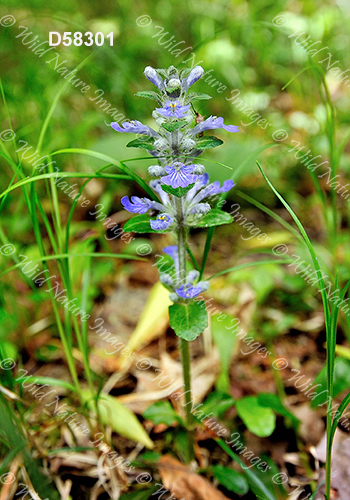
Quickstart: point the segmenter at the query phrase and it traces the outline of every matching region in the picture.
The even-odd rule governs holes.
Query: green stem
[[[181,338],[181,356],[182,362],[184,383],[185,389],[185,399],[186,419],[188,442],[188,457],[191,461],[194,457],[194,423],[193,416],[191,412],[192,404],[191,377],[190,366],[190,353],[189,342]]]
[[[181,338],[181,354],[185,392],[186,424],[188,436],[188,456],[189,460],[194,459],[194,422],[191,410],[192,401],[191,380],[190,353],[189,342]],[[183,219],[183,208],[182,199],[176,197],[176,208],[177,228],[178,244],[179,266],[179,280],[180,284],[184,283],[186,272],[186,232]]]
[[[326,465],[326,475],[325,492],[325,496],[326,500],[330,500],[331,484],[331,470],[332,448],[331,431],[332,423],[332,417],[330,409],[328,407],[327,412],[327,442]]]

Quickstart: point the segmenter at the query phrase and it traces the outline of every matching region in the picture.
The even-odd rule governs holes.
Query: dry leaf
[[[168,308],[172,303],[169,298],[169,293],[159,281],[152,288],[136,327],[129,340],[127,345],[132,351],[137,350],[142,346],[150,342],[163,332],[168,322]]]
[[[177,460],[165,454],[159,461],[159,469],[162,479],[165,488],[169,490],[179,500],[183,498],[187,500],[228,500],[228,498],[210,484],[210,482],[196,473],[190,471],[187,467]]]

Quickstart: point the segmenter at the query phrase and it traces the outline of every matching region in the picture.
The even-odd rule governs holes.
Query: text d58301
[[[102,46],[105,42],[105,35],[101,32],[97,32],[95,35],[91,32],[85,32],[84,34],[81,32],[64,32],[63,35],[61,33],[53,31],[54,32],[49,32],[49,46],[57,46],[61,43],[66,46],[74,45],[76,46],[80,46],[84,44],[86,46],[91,46],[94,44],[98,46]],[[110,32],[106,37],[106,39],[109,39],[109,45],[113,47],[113,32]]]

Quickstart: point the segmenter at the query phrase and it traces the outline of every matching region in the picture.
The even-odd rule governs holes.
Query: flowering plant
[[[169,261],[167,272],[160,271],[160,281],[169,290],[171,299],[174,303],[169,307],[170,325],[181,340],[181,347],[186,403],[191,402],[190,356],[189,343],[202,333],[208,324],[206,306],[199,295],[209,287],[208,281],[201,280],[201,273],[196,269],[191,269],[187,257],[187,236],[190,228],[207,228],[232,222],[231,215],[215,207],[214,202],[218,195],[229,191],[234,185],[233,180],[226,180],[222,185],[217,181],[211,183],[203,165],[193,162],[203,151],[220,145],[224,142],[214,136],[203,136],[204,131],[222,128],[230,132],[238,132],[238,127],[224,124],[223,118],[212,116],[206,119],[194,112],[192,102],[199,99],[210,99],[210,95],[189,92],[190,87],[203,75],[204,69],[199,66],[181,71],[172,66],[167,70],[157,70],[148,66],[145,70],[145,75],[157,88],[159,92],[149,91],[139,92],[135,95],[156,100],[158,107],[152,112],[158,127],[157,131],[137,121],[124,122],[122,126],[115,122],[111,123],[111,127],[118,132],[138,134],[142,136],[129,142],[127,146],[145,149],[159,162],[149,167],[148,171],[152,179],[149,184],[154,193],[153,199],[124,196],[121,201],[125,209],[132,213],[139,214],[124,224],[124,230],[142,233],[156,232],[163,233],[171,231],[176,235],[176,244],[163,249]],[[191,443],[192,415],[186,405],[187,427]],[[154,218],[147,215],[149,211],[157,211],[158,215]]]
[[[222,185],[217,181],[211,183],[203,165],[193,162],[204,150],[223,144],[221,140],[213,136],[203,136],[204,131],[222,128],[230,132],[238,132],[238,127],[224,124],[223,118],[212,116],[206,119],[197,115],[193,110],[192,101],[200,99],[211,99],[209,95],[190,92],[190,88],[204,73],[203,68],[199,66],[181,71],[172,66],[167,70],[156,70],[148,65],[145,70],[145,75],[157,88],[159,92],[147,91],[139,92],[135,95],[155,100],[158,105],[152,113],[158,126],[157,131],[137,121],[124,122],[122,126],[115,122],[111,123],[111,127],[118,132],[138,134],[142,136],[130,142],[126,146],[146,149],[159,163],[148,168],[148,172],[153,179],[149,184],[155,195],[153,200],[134,196],[122,198],[121,202],[125,209],[132,213],[140,214],[125,223],[124,230],[142,233],[149,232],[175,232],[178,244],[164,248],[164,252],[171,259],[170,272],[160,274],[160,280],[170,292],[170,298],[174,303],[169,309],[171,325],[177,335],[187,341],[194,340],[208,324],[205,303],[194,299],[209,287],[208,281],[200,281],[200,272],[194,269],[190,270],[187,260],[186,240],[190,228],[209,227],[232,222],[232,216],[212,206],[214,197],[231,189],[234,185],[233,180],[226,180]],[[159,211],[157,217],[151,218],[146,214],[150,211]]]

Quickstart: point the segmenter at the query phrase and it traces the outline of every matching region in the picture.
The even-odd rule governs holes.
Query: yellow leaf
[[[127,346],[133,351],[138,349],[142,346],[149,343],[163,332],[169,320],[168,317],[168,308],[172,303],[169,297],[169,291],[158,281],[153,287],[143,310],[137,325],[128,342]]]
[[[101,394],[98,401],[98,408],[102,422],[106,425],[110,425],[115,432],[127,438],[142,444],[148,448],[153,450],[154,444],[143,427],[133,412],[120,403],[118,399],[108,394]],[[95,402],[94,402],[90,392],[86,390],[82,392],[82,399],[87,405],[90,411],[96,414]]]

